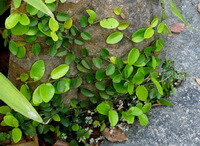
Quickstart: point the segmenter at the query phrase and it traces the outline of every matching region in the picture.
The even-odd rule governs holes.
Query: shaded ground
[[[179,35],[175,35],[166,39],[166,46],[164,54],[166,54],[170,59],[175,61],[178,69],[182,69],[187,70],[188,74],[189,74],[187,79],[182,86],[178,88],[178,91],[176,96],[169,99],[174,103],[174,107],[157,107],[151,110],[151,115],[149,125],[146,127],[142,127],[137,124],[133,125],[129,132],[129,140],[124,143],[113,144],[107,143],[102,145],[110,146],[114,145],[115,146],[200,146],[200,125],[199,127],[200,119],[200,86],[195,82],[195,78],[200,78],[200,24],[200,15],[197,11],[197,5],[200,1],[200,0],[180,0],[178,5],[182,12],[189,22],[193,27],[197,28],[197,30],[193,30],[187,29]],[[170,16],[167,23],[170,25],[174,23],[180,22],[181,21],[170,14]]]

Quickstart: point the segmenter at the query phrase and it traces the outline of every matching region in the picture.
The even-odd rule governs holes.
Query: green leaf
[[[58,66],[51,72],[51,78],[54,79],[58,79],[64,76],[65,76],[69,69],[69,65],[63,64],[62,64]]]
[[[148,117],[144,114],[143,114],[137,118],[139,118],[139,121],[141,126],[145,126],[148,125]]]
[[[91,91],[85,88],[81,88],[81,94],[82,94],[87,97],[93,97],[94,95],[95,94]]]
[[[17,43],[14,41],[10,41],[9,45],[9,49],[10,51],[13,55],[17,55],[17,53],[19,49]]]
[[[25,26],[30,24],[30,20],[28,16],[25,14],[21,14],[21,16],[19,21],[22,25],[26,25]]]
[[[146,103],[142,108],[142,110],[144,114],[150,111],[150,110],[152,106],[152,104],[150,103]]]
[[[7,0],[1,0],[0,3],[0,15],[2,15],[8,8],[9,7],[7,3]]]
[[[57,21],[51,18],[50,17],[49,24],[49,28],[54,32],[58,30],[59,29],[59,25]]]
[[[141,85],[143,86],[138,86],[136,89],[136,94],[139,100],[143,101],[147,101],[146,100],[148,96],[148,91],[145,86]]]
[[[11,133],[12,135],[12,140],[15,142],[13,143],[17,143],[21,140],[22,136],[22,131],[18,128],[14,128]]]
[[[134,33],[133,33],[132,37],[132,41],[136,43],[139,43],[145,40],[144,36],[145,30],[146,32],[146,28],[143,28],[138,30]]]
[[[120,83],[122,79],[122,75],[120,74],[116,75],[115,75],[112,80],[113,80],[113,83]]]
[[[78,131],[80,127],[78,124],[73,124],[72,127],[73,132],[74,131]]]
[[[81,63],[86,69],[90,69],[91,68],[89,62],[85,59],[84,58],[81,62]]]
[[[84,41],[82,39],[78,38],[74,40],[74,43],[78,45],[84,45]]]
[[[164,46],[164,39],[160,39],[156,40],[156,48],[154,52],[157,54],[161,52]]]
[[[16,9],[20,7],[22,0],[13,0],[14,8]]]
[[[24,58],[26,55],[26,48],[24,46],[20,46],[18,52],[17,53],[17,57],[20,58]]]
[[[155,70],[157,66],[157,60],[156,62],[155,56],[152,56],[152,66]]]
[[[118,30],[123,30],[127,29],[130,25],[130,23],[128,22],[121,22],[118,27]]]
[[[61,120],[60,116],[57,114],[56,114],[52,116],[53,120],[57,122],[60,122]]]
[[[155,78],[151,78],[151,80],[155,85],[158,91],[161,95],[164,95],[162,86],[160,84]]]
[[[32,46],[32,51],[34,55],[34,56],[38,56],[41,51],[41,47],[40,44],[36,43]]]
[[[3,120],[7,126],[14,127],[18,127],[19,125],[19,123],[17,119],[12,115],[5,115],[3,118]]]
[[[28,85],[24,84],[26,85],[22,85],[20,89],[20,92],[25,96],[28,101],[30,101],[31,97],[31,93],[30,93]]]
[[[11,29],[11,33],[14,35],[22,35],[26,34],[29,30],[29,26],[25,26],[20,24],[19,22],[15,27]]]
[[[54,84],[55,88],[55,93],[58,94],[64,93],[68,91],[70,88],[70,86],[71,80],[67,78],[62,78],[64,79],[61,79],[57,82]]]
[[[151,38],[154,34],[155,31],[154,30],[152,27],[148,27],[150,28],[147,28],[144,34],[144,38],[147,39]]]
[[[86,32],[82,32],[81,35],[81,37],[85,40],[91,40],[92,37],[90,33]]]
[[[133,94],[134,88],[134,84],[130,83],[128,83],[128,92],[131,96]]]
[[[69,14],[63,13],[57,13],[56,17],[58,21],[64,22],[68,20],[70,18]]]
[[[43,60],[39,60],[35,62],[32,66],[30,72],[30,77],[35,81],[39,81],[43,76],[45,72],[45,64]]]
[[[39,91],[40,86],[39,86],[34,90],[33,94],[32,99],[33,104],[36,106],[37,106],[43,102],[43,101],[40,95],[40,89]]]
[[[0,106],[0,113],[3,114],[10,113],[11,111],[10,107],[8,106]]]
[[[158,23],[159,19],[157,17],[153,19],[151,23],[151,27],[156,27]]]
[[[106,18],[100,21],[100,26],[104,28],[111,29],[117,28],[119,26],[119,22],[114,18],[110,17],[112,18]]]
[[[107,49],[103,48],[100,50],[100,54],[103,59],[107,59],[109,55],[109,51]]]
[[[125,83],[121,82],[119,83],[113,83],[115,90],[119,93],[124,94],[128,92],[127,89],[128,91],[127,87],[124,87],[123,84]]]
[[[95,86],[98,90],[103,91],[105,90],[105,84],[102,82],[97,82],[96,81]]]
[[[104,102],[103,102],[96,107],[98,108],[96,108],[99,113],[103,115],[108,115],[109,110],[110,112],[111,107],[108,103]]]
[[[116,15],[120,15],[122,11],[122,9],[120,8],[116,8],[115,7],[114,12]]]
[[[113,74],[114,74],[115,70],[115,65],[113,64],[109,64],[106,69],[106,75],[109,76]]]
[[[105,72],[102,70],[98,70],[95,75],[95,78],[99,81],[101,81],[105,76]]]
[[[126,112],[122,112],[122,116],[127,123],[129,124],[133,124],[134,122],[135,116],[132,115],[128,115]]]
[[[44,102],[48,103],[53,97],[55,93],[55,89],[53,85],[50,83],[43,84],[45,83],[41,84],[39,88],[40,96],[43,100]]]
[[[170,5],[172,13],[185,23],[189,28],[193,28],[191,26],[183,16],[176,6],[174,2],[171,0],[169,0]]]
[[[1,81],[0,88],[0,99],[17,112],[18,112],[24,116],[28,118],[32,119],[39,122],[42,122],[42,120],[38,113],[36,111],[28,101],[16,88],[1,72],[0,74],[0,83]]]
[[[142,110],[137,107],[131,107],[127,112],[128,115],[139,116],[143,114]]]
[[[11,14],[7,17],[5,21],[5,25],[6,29],[11,29],[15,27],[19,21],[20,19],[20,14],[16,13],[13,13]]]
[[[116,124],[117,124],[119,120],[118,113],[114,110],[110,110],[108,114],[109,121],[112,127],[116,126]]]
[[[123,39],[123,33],[118,31],[116,32],[115,32],[111,34],[107,37],[106,42],[108,44],[115,44],[119,42]]]
[[[83,82],[81,77],[76,77],[78,78],[71,79],[71,88],[78,88],[82,83]]]
[[[105,92],[99,92],[100,97],[106,100],[109,99],[110,96]]]
[[[66,20],[64,24],[64,28],[66,29],[70,29],[72,26],[73,22],[74,21],[70,18]]]
[[[145,75],[144,71],[143,70],[139,70],[139,68],[136,74],[135,74],[132,80],[132,81],[134,84],[138,84],[138,85],[142,83],[143,83]]]
[[[130,77],[130,76],[133,72],[133,66],[127,64],[123,71],[122,72],[122,73],[124,77],[125,79],[126,77],[126,79]]]
[[[163,98],[160,98],[158,101],[162,104],[166,105],[167,106],[173,106],[173,103],[172,103],[167,100]]]
[[[128,64],[130,65],[134,65],[134,64],[138,59],[140,55],[140,51],[136,48],[134,48],[129,52],[128,57]]]
[[[38,13],[38,9],[37,9],[32,6],[28,4],[26,6],[26,11],[31,15],[36,15]]]
[[[81,27],[85,27],[88,26],[88,18],[85,16],[81,16],[80,19],[80,25]]]
[[[162,33],[165,27],[165,24],[164,23],[160,23],[157,28],[158,33]]]
[[[102,60],[98,57],[92,59],[93,63],[95,66],[96,67],[99,69],[102,67]]]
[[[92,10],[89,9],[87,10],[86,11],[90,17],[88,18],[88,22],[91,24],[93,24],[95,19],[97,18],[95,17],[97,17],[95,12]]]
[[[30,5],[44,13],[54,19],[54,15],[53,14],[49,9],[44,3],[42,0],[23,0],[26,2]]]
[[[76,57],[74,54],[67,54],[66,59],[65,57],[65,62],[68,66],[69,65],[73,62],[75,61]]]

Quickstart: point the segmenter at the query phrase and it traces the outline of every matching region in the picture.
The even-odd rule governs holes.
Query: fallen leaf
[[[128,139],[123,132],[123,131],[118,128],[111,128],[113,129],[109,128],[106,128],[104,131],[103,135],[107,138],[106,139],[112,142],[122,142],[128,140]]]
[[[52,146],[70,146],[70,144],[64,141],[58,140],[57,140],[55,144]]]
[[[200,2],[197,7],[198,12],[200,13]]]
[[[183,23],[176,23],[171,26],[171,31],[174,33],[182,33],[180,32],[184,31],[185,27],[185,24]]]
[[[199,86],[200,84],[200,78],[197,78],[196,81]]]
[[[126,17],[124,13],[121,13],[120,15],[122,19],[125,19]]]

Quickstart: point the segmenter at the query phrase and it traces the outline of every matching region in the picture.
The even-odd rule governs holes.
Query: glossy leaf
[[[64,24],[64,28],[66,29],[70,29],[72,26],[73,22],[74,21],[70,18],[66,20]]]
[[[81,35],[81,37],[85,40],[91,40],[92,37],[90,33],[86,32],[82,32]]]
[[[149,112],[152,106],[152,104],[150,103],[146,103],[142,108],[143,113],[145,113]]]
[[[9,45],[9,49],[10,51],[13,55],[17,55],[17,53],[19,49],[19,48],[16,42],[14,41],[10,41]]]
[[[84,96],[89,97],[93,97],[94,95],[95,94],[91,91],[85,88],[81,88],[81,92]]]
[[[55,90],[54,86],[50,83],[45,83],[47,84],[41,84],[39,88],[40,96],[43,100],[43,101],[47,103],[53,98],[55,91]]]
[[[123,39],[123,33],[122,33],[118,31],[119,32],[115,32],[111,34],[107,37],[106,42],[108,44],[115,44],[119,42]]]
[[[161,95],[164,95],[162,86],[160,84],[155,78],[151,78],[151,80],[155,85],[158,91]]]
[[[121,22],[118,27],[118,30],[123,30],[127,29],[130,25],[130,23],[128,22]]]
[[[90,17],[88,18],[88,22],[91,24],[93,24],[95,19],[97,18],[95,17],[97,17],[95,12],[92,10],[89,9],[87,10],[86,11]]]
[[[128,64],[130,65],[134,65],[134,64],[138,59],[140,55],[140,51],[136,48],[134,48],[129,52],[128,57]]]
[[[103,64],[101,59],[98,57],[92,59],[93,63],[95,66],[96,67],[99,69],[101,68]]]
[[[22,131],[18,128],[14,128],[11,133],[12,135],[12,140],[15,142],[13,143],[17,143],[21,140],[22,136]]]
[[[51,78],[54,79],[58,79],[64,76],[65,76],[69,69],[69,66],[65,64],[62,64],[58,66],[51,72]]]
[[[117,124],[119,120],[118,113],[114,110],[110,110],[108,114],[109,121],[112,127],[116,126],[116,124]]]
[[[143,114],[142,110],[137,107],[131,107],[127,112],[127,114],[135,116],[139,116]]]
[[[109,51],[106,49],[104,48],[100,50],[100,54],[103,59],[104,59],[108,58],[109,54]]]
[[[115,7],[114,12],[116,15],[120,15],[122,11],[122,9],[120,8],[116,8]]]
[[[20,19],[20,14],[16,13],[13,13],[11,14],[7,17],[5,21],[5,25],[6,29],[11,29],[15,27],[19,21]]]
[[[17,112],[21,113],[23,115],[28,118],[32,119],[39,122],[42,122],[42,120],[38,113],[36,111],[28,101],[16,88],[4,75],[0,73],[0,83],[1,81],[0,88],[1,92],[0,93],[0,99],[8,105]],[[15,99],[17,100],[12,100]]]
[[[143,101],[147,101],[146,100],[148,96],[148,91],[145,86],[141,85],[143,86],[138,86],[136,89],[136,94],[139,100]]]
[[[113,64],[109,64],[106,69],[106,75],[109,76],[113,74],[114,74],[115,70],[115,65]]]
[[[70,86],[71,80],[67,78],[62,78],[64,79],[61,79],[57,82],[54,84],[55,88],[55,93],[58,94],[64,93],[68,91],[70,88]]]
[[[26,55],[26,48],[24,46],[20,46],[17,53],[17,57],[20,58],[24,58]]]
[[[43,76],[45,72],[45,64],[43,60],[39,60],[35,62],[32,66],[30,72],[30,77],[35,81],[39,81]]]
[[[102,82],[97,82],[96,81],[95,86],[98,90],[103,91],[105,90],[105,84]]]
[[[21,14],[21,16],[19,22],[23,25],[29,25],[30,24],[30,20],[28,16],[25,14]]]
[[[110,17],[112,18],[106,18],[100,21],[100,26],[104,28],[111,29],[117,28],[119,26],[119,22],[114,18]]]
[[[122,116],[127,123],[129,124],[133,124],[134,122],[135,116],[132,115],[128,115],[126,112],[122,112]]]
[[[49,28],[54,32],[58,30],[59,29],[59,25],[57,21],[51,18],[50,17],[49,24]]]
[[[9,106],[0,106],[0,112],[1,114],[5,114],[11,112],[11,110]]]
[[[88,18],[85,16],[81,16],[80,19],[80,25],[81,27],[85,27],[88,26],[89,22],[88,24]]]
[[[69,18],[69,14],[63,13],[57,13],[56,17],[58,21],[64,22],[68,20]]]
[[[148,125],[148,117],[144,114],[143,114],[137,118],[139,118],[139,121],[141,126],[145,126]]]
[[[138,30],[134,33],[133,33],[132,37],[132,41],[136,43],[139,43],[145,40],[144,36],[145,30],[146,32],[146,28],[143,28]]]
[[[163,104],[167,106],[174,106],[172,105],[174,104],[169,101],[163,98],[160,98],[158,101],[162,104]]]
[[[34,55],[34,56],[38,56],[41,51],[41,47],[40,44],[36,43],[32,46],[32,51]]]
[[[147,39],[151,38],[154,34],[154,32],[155,32],[153,28],[149,27],[150,28],[147,28],[144,34],[144,38]]]
[[[96,108],[99,113],[103,115],[108,115],[109,110],[110,112],[111,106],[107,103],[103,102],[96,107],[98,108]]]

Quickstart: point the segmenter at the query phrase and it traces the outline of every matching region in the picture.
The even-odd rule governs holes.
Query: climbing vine
[[[4,115],[1,125],[9,127],[10,133],[4,132],[0,133],[1,141],[11,138],[15,143],[19,142],[23,135],[34,137],[36,133],[47,143],[54,144],[57,139],[70,143],[70,145],[83,145],[99,143],[105,139],[105,129],[112,129],[115,127],[124,132],[127,130],[127,125],[134,124],[135,120],[138,120],[141,126],[146,126],[149,120],[148,113],[153,106],[162,105],[170,106],[174,105],[165,98],[175,95],[176,88],[185,78],[185,73],[174,68],[174,62],[167,59],[163,61],[158,57],[164,46],[164,39],[158,37],[158,36],[172,33],[165,23],[166,15],[164,11],[164,2],[162,1],[163,10],[161,19],[155,16],[147,28],[142,28],[133,33],[131,37],[127,36],[122,32],[132,24],[124,21],[120,22],[113,17],[106,18],[96,22],[97,15],[96,12],[90,9],[86,10],[87,16],[80,16],[80,20],[79,24],[82,29],[78,29],[74,24],[72,19],[69,14],[56,12],[57,8],[57,2],[54,0],[45,0],[47,6],[51,11],[56,13],[55,19],[49,16],[28,4],[26,6],[27,13],[12,13],[6,20],[5,24],[6,30],[2,31],[5,39],[5,45],[9,42],[9,49],[12,54],[19,58],[24,58],[26,55],[26,46],[31,44],[33,56],[39,56],[42,50],[42,46],[36,41],[42,37],[45,37],[45,42],[49,47],[49,55],[54,56],[61,57],[65,56],[65,62],[52,70],[47,81],[41,81],[45,73],[46,64],[44,60],[37,60],[32,66],[29,73],[22,73],[19,78],[23,84],[20,89],[21,93],[31,102],[43,119],[43,123],[39,123],[31,120],[14,111],[7,106],[0,107],[0,113]],[[112,55],[106,48],[102,48],[99,53],[99,56],[91,57],[87,49],[80,50],[80,55],[76,55],[72,46],[78,45],[83,46],[86,41],[92,40],[92,35],[85,29],[94,25],[99,25],[103,28],[113,30],[104,42],[111,45],[119,43],[123,39],[127,39],[133,43],[139,43],[156,36],[151,45],[141,50],[133,47],[124,59]],[[87,100],[82,100],[75,98],[71,99],[68,105],[62,104],[62,98],[68,91],[75,89]],[[75,65],[78,72],[77,76],[72,77],[70,73],[70,66]],[[119,17],[123,17],[123,10],[117,7],[113,12]],[[181,14],[177,13],[177,8],[171,0],[172,11],[177,16],[182,18]],[[40,83],[32,93],[29,89],[29,87],[36,82]],[[20,36],[23,35],[25,39],[11,39],[12,35]],[[90,85],[91,88],[83,86],[83,84]],[[182,20],[189,25],[185,19]]]

